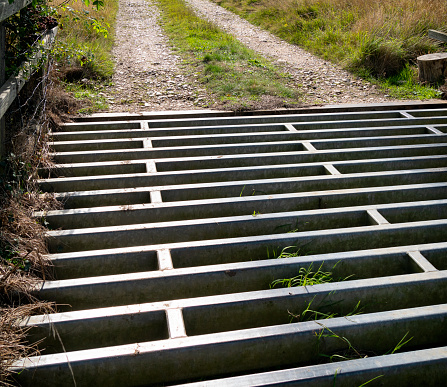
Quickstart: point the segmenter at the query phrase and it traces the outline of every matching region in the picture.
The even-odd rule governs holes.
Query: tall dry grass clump
[[[37,169],[44,164],[40,163],[39,159],[46,156],[42,145],[45,141],[44,136],[36,141],[36,131],[28,128],[13,135],[13,145],[9,157],[4,163],[6,167],[4,173],[1,177],[3,183],[0,192],[0,385],[9,385],[10,377],[9,366],[19,358],[33,355],[38,353],[38,343],[28,343],[26,337],[27,329],[20,326],[21,322],[31,315],[38,313],[42,314],[51,312],[54,308],[52,303],[37,300],[34,295],[35,287],[42,279],[51,278],[51,262],[46,258],[47,250],[45,235],[46,229],[33,215],[34,211],[60,208],[60,205],[52,195],[41,196],[33,180]]]
[[[39,353],[37,346],[38,343],[28,343],[25,338],[29,329],[20,327],[20,323],[25,320],[31,315],[37,313],[45,313],[49,312],[49,304],[41,302],[34,302],[36,303],[23,305],[16,307],[0,307],[0,357],[1,361],[0,368],[0,385],[5,386],[13,386],[8,368],[19,358],[30,356],[38,355]]]
[[[368,0],[281,0],[274,2],[267,0],[214,0],[218,3],[237,12],[252,21],[266,28],[288,41],[299,45],[326,59],[339,63],[362,75],[383,78],[398,74],[408,66],[414,64],[417,56],[423,54],[439,50],[439,44],[429,39],[427,35],[429,29],[447,29],[447,5],[445,0],[398,0],[390,1]]]
[[[28,343],[26,337],[27,329],[20,326],[21,322],[31,315],[38,313],[50,313],[53,309],[52,303],[37,300],[34,294],[35,287],[42,279],[51,278],[51,264],[46,257],[47,249],[45,238],[45,228],[33,215],[33,211],[54,209],[61,207],[52,195],[44,196],[40,195],[32,180],[33,171],[38,167],[34,162],[36,158],[29,158],[23,143],[23,132],[16,136],[21,145],[13,148],[16,153],[11,153],[6,163],[6,172],[2,177],[3,186],[0,190],[0,385],[9,385],[10,377],[9,366],[19,358],[33,355],[38,353],[38,343]],[[39,144],[35,149],[39,150]]]
[[[447,25],[447,10],[446,3],[442,0],[396,0],[392,2],[364,2],[357,0],[358,20],[352,25],[352,33],[358,35],[358,44],[357,49],[349,59],[349,65],[354,68],[364,68],[373,75],[381,77],[394,75],[398,73],[405,67],[406,63],[414,62],[418,56],[430,52],[436,51],[438,44],[430,40],[427,35],[428,29],[441,29]]]
[[[36,300],[34,292],[37,284],[51,275],[51,264],[46,257],[48,252],[45,237],[46,230],[41,221],[33,216],[33,211],[61,208],[53,195],[41,195],[35,180],[38,176],[39,169],[48,167],[52,164],[48,154],[48,117],[46,113],[46,100],[48,89],[48,67],[34,73],[25,85],[5,115],[5,135],[6,156],[0,162],[0,323],[0,385],[8,385],[10,377],[8,368],[12,361],[37,352],[37,343],[27,343],[26,330],[19,324],[31,314],[51,312],[53,304]]]

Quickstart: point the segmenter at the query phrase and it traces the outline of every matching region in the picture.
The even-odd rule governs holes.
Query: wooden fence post
[[[444,82],[447,78],[447,53],[434,53],[432,54],[428,54],[417,57],[417,60],[419,72],[419,83],[434,84]],[[444,42],[447,42],[447,35],[446,33],[434,30],[429,30],[428,35],[429,38],[437,40]]]

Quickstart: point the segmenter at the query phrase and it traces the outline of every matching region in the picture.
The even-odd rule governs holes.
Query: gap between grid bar
[[[423,256],[419,250],[415,250],[407,252],[407,255],[414,261],[417,266],[425,272],[437,271],[437,269]],[[369,222],[373,225],[381,225],[390,224],[386,218],[376,209],[369,209],[367,211]]]

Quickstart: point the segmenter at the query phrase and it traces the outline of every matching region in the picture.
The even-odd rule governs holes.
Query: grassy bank
[[[260,108],[264,106],[274,107],[295,106],[300,103],[298,90],[298,86],[292,85],[288,77],[266,60],[244,46],[231,36],[219,29],[214,25],[197,17],[193,11],[187,7],[182,0],[158,0],[157,2],[162,12],[163,27],[172,44],[183,57],[186,62],[195,69],[196,74],[207,89],[217,100],[217,104],[231,109]]]
[[[255,24],[259,25],[287,41],[305,48],[315,54],[339,64],[359,75],[370,80],[378,80],[382,87],[387,88],[393,96],[401,98],[432,98],[438,95],[435,88],[422,87],[417,84],[417,75],[416,58],[420,55],[445,49],[427,37],[428,29],[441,29],[447,27],[447,14],[444,0],[397,0],[392,2],[355,0],[282,0],[273,3],[267,0],[213,0],[218,4],[227,8],[244,17]]]
[[[72,65],[82,65],[94,72],[96,76],[104,78],[110,77],[113,72],[113,62],[111,56],[111,52],[114,42],[114,32],[116,16],[118,9],[118,0],[108,0],[104,2],[104,7],[98,10],[92,7],[88,7],[81,1],[72,0],[67,4],[56,6],[59,15],[58,20],[62,28],[61,29],[58,36],[58,46],[55,50],[59,60],[65,64]]]
[[[54,7],[57,12],[60,28],[54,52],[58,76],[62,83],[62,87],[69,92],[74,98],[83,102],[81,112],[91,112],[108,107],[105,98],[99,94],[105,84],[109,82],[114,70],[114,65],[111,53],[114,43],[116,14],[118,10],[118,0],[106,0],[103,7],[98,10],[91,6],[86,6],[82,0],[72,0],[67,3],[59,1]],[[68,113],[76,113],[72,111]]]

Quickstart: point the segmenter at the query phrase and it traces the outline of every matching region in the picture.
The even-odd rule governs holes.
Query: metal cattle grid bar
[[[30,341],[42,340],[41,356],[16,361],[17,381],[24,386],[85,386],[190,385],[201,386],[334,385],[359,385],[376,379],[384,385],[444,384],[447,376],[447,133],[447,108],[421,105],[387,107],[380,111],[329,109],[322,113],[231,116],[221,113],[141,116],[140,122],[129,116],[66,124],[53,134],[52,150],[59,168],[41,171],[40,187],[63,202],[65,209],[34,213],[49,225],[48,244],[56,278],[36,285],[36,296],[58,303],[58,313],[34,316],[25,321]]]

